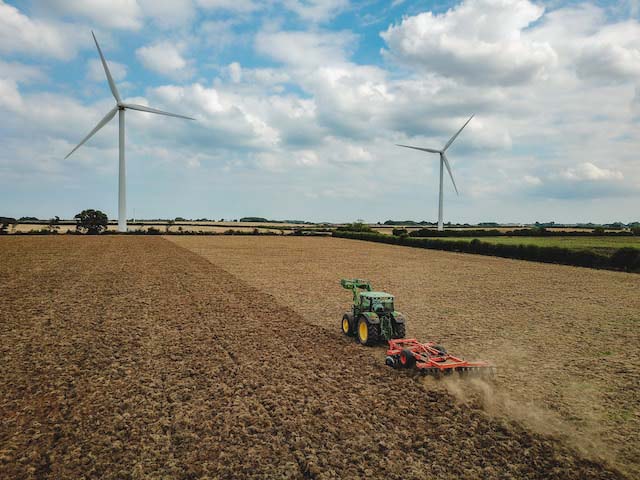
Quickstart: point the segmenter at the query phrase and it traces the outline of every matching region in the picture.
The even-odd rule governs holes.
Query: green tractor
[[[353,291],[353,302],[352,311],[345,313],[342,319],[341,326],[343,333],[348,336],[355,336],[362,345],[370,346],[380,342],[392,339],[405,338],[405,320],[402,314],[394,310],[394,297],[388,293],[372,291],[372,287],[368,281],[356,279],[341,279],[341,287]]]

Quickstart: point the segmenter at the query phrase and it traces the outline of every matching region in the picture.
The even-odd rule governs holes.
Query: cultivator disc
[[[480,361],[470,362],[449,354],[444,348],[432,342],[421,343],[414,339],[396,339],[389,341],[389,346],[385,363],[394,368],[414,368],[425,374],[439,377],[451,375],[456,373],[463,376],[492,376],[495,372],[495,367],[486,362]]]

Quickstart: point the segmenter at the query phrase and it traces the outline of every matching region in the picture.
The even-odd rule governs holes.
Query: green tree
[[[56,233],[59,229],[60,219],[58,216],[54,216],[56,217],[50,219],[48,223],[48,228],[51,233]]]
[[[372,230],[367,224],[363,223],[363,220],[358,220],[356,222],[335,228],[339,231],[364,232],[372,232]]]
[[[100,233],[107,229],[108,223],[108,216],[99,210],[88,209],[83,211],[73,217],[76,219],[76,230],[84,232],[91,235],[95,235]]]
[[[10,225],[14,225],[17,223],[15,218],[7,217],[0,217],[0,235],[5,234],[7,233],[7,229]]]

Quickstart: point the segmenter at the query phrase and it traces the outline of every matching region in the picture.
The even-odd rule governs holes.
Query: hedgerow
[[[477,239],[470,241],[448,241],[429,238],[420,238],[404,236],[393,236],[375,233],[335,231],[333,235],[335,237],[369,241],[414,247],[501,257],[549,263],[553,263],[603,269],[620,270],[631,272],[640,272],[640,249],[626,247],[618,249],[610,256],[588,250],[579,250],[560,247],[528,245],[513,245],[484,242]]]

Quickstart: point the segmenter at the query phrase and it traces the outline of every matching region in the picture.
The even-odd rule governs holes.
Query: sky
[[[372,222],[390,219],[437,220],[438,156],[394,146],[398,143],[440,149],[472,114],[476,115],[447,152],[459,193],[445,177],[444,222],[628,222],[640,220],[640,1],[600,2],[505,0],[465,0],[460,2],[349,0],[0,0],[0,216],[70,217],[87,207],[103,210],[111,219],[117,216],[118,146],[116,118],[66,160],[65,156],[115,106],[90,31],[95,31],[123,100],[194,117],[194,122],[133,111],[126,112],[127,210],[128,218],[237,218],[245,216],[339,222],[361,219]]]

